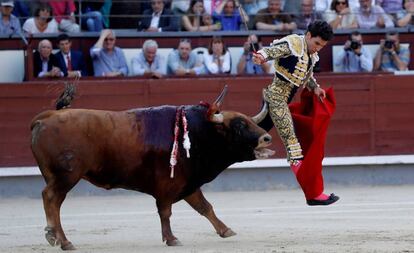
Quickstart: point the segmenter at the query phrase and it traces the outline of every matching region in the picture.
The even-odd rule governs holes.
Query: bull
[[[233,163],[252,160],[269,156],[273,152],[265,147],[271,144],[271,136],[255,123],[255,119],[235,111],[219,111],[227,88],[226,87],[212,105],[205,104],[181,106],[164,106],[118,111],[61,108],[69,104],[74,94],[61,96],[56,109],[45,111],[35,116],[31,123],[31,149],[46,184],[42,194],[44,208],[47,220],[45,237],[52,246],[60,245],[62,250],[74,250],[74,246],[66,237],[60,221],[60,208],[67,194],[82,178],[95,185],[106,189],[121,188],[138,191],[152,195],[155,199],[161,223],[162,239],[169,246],[181,245],[180,241],[173,235],[170,225],[170,219],[173,204],[183,199],[194,209],[209,220],[219,236],[226,238],[236,234],[217,217],[211,205],[205,198],[200,188],[204,184],[210,182]],[[187,132],[191,146],[187,154],[182,145],[175,145],[184,137],[184,127]],[[180,110],[186,117],[177,117]],[[176,163],[170,163],[175,159]]]

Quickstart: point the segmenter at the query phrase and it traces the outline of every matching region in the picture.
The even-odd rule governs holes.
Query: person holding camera
[[[263,48],[260,39],[254,34],[250,34],[252,35],[249,35],[246,42],[244,43],[243,52],[242,56],[241,56],[237,66],[237,74],[268,74],[270,70],[270,64],[268,63],[264,63],[260,65],[256,65],[253,61],[253,52],[257,51]]]
[[[388,32],[385,37],[385,39],[381,39],[379,48],[374,59],[374,70],[394,72],[392,71],[402,71],[406,70],[409,64],[410,56],[410,52],[408,48],[400,46],[399,34],[396,32]]]
[[[344,50],[342,50],[337,58],[336,58],[334,63],[336,67],[340,69],[344,72],[371,72],[373,69],[373,59],[371,54],[368,49],[363,46],[363,41],[361,33],[357,31],[355,31],[350,34],[350,38],[345,42],[344,46]]]

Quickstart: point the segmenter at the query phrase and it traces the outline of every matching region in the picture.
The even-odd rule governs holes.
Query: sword
[[[246,19],[245,20],[243,13],[245,12],[242,12],[242,5],[237,1],[236,1],[239,5],[238,4],[239,13],[241,17],[241,19],[242,19],[245,26],[246,31],[249,32],[249,31]],[[259,55],[263,57],[260,53],[257,53],[256,49],[253,42],[251,40],[250,43],[251,47],[253,50],[253,55]],[[262,64],[266,62],[265,60],[261,60],[260,64]]]
[[[245,29],[248,33],[249,31],[248,27],[247,22],[243,14],[245,12],[242,12],[242,6],[240,2],[236,1],[238,4],[239,13],[241,17],[241,18],[243,21],[245,28]],[[252,41],[250,41],[250,43],[254,53],[256,53],[256,49]]]

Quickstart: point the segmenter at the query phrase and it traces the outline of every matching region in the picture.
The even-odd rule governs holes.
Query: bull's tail
[[[58,110],[69,107],[71,103],[74,98],[76,91],[76,85],[73,83],[67,83],[65,84],[65,88],[64,90],[56,101],[56,110]]]

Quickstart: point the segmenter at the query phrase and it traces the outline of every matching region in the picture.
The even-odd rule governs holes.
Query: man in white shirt
[[[165,8],[165,3],[161,0],[151,0],[151,9],[146,9],[143,13],[143,17],[139,23],[138,31],[157,32],[168,31],[179,31],[179,19],[175,15],[170,9]]]

